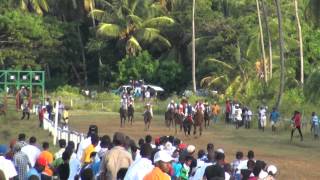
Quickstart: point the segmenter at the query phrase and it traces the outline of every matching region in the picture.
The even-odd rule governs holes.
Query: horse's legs
[[[203,127],[202,126],[204,125],[200,124],[199,128],[201,129],[199,129],[200,133],[200,137],[202,134]]]
[[[194,127],[194,131],[193,134],[196,135],[196,131],[197,127],[196,125],[192,126]]]

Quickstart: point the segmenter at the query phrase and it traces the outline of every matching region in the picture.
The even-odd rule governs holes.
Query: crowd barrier
[[[76,144],[76,145],[82,141],[86,137],[84,133],[78,132],[74,130],[71,129],[67,126],[62,127],[58,125],[56,126],[54,121],[49,119],[48,116],[48,114],[45,114],[43,121],[43,129],[48,131],[53,137],[53,142],[54,146],[60,139],[64,139],[67,141],[65,142],[72,141]]]

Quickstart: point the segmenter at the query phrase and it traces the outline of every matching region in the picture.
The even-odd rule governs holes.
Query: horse
[[[144,114],[144,119],[145,127],[145,131],[149,130],[152,118],[152,114],[151,114],[150,110],[147,110]]]
[[[198,109],[194,116],[194,122],[193,127],[194,125],[194,130],[193,134],[196,135],[197,126],[199,126],[200,137],[202,134],[202,127],[203,129],[202,125],[203,127],[204,116],[203,112],[199,109]]]
[[[184,115],[180,114],[177,112],[174,113],[174,117],[175,131],[176,135],[177,133],[177,125],[180,125],[180,131],[182,131],[183,122],[184,118]]]
[[[209,127],[210,122],[210,118],[211,112],[210,106],[205,106],[204,116],[205,128]]]
[[[121,126],[120,127],[124,126],[125,124],[126,119],[128,112],[127,108],[122,107],[121,106],[119,110],[120,116]]]
[[[128,107],[128,123],[130,120],[131,124],[131,126],[133,121],[134,115],[134,108],[132,104],[131,103]]]
[[[183,124],[183,128],[185,135],[186,136],[190,135],[191,131],[191,129],[194,123],[193,122],[193,115],[189,115],[185,118],[184,119],[182,123]]]
[[[165,112],[165,123],[166,125],[170,130],[171,126],[173,126],[174,116],[175,114],[174,109],[171,108],[169,109]]]

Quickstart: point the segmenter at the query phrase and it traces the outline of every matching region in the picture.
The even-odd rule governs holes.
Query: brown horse
[[[209,127],[210,123],[210,119],[211,111],[210,106],[205,106],[204,116],[205,128]]]
[[[132,104],[131,103],[128,107],[128,123],[130,120],[131,124],[131,126],[133,121],[134,115],[134,108]]]
[[[147,110],[144,114],[144,118],[145,128],[146,131],[150,129],[151,119],[152,121],[152,115],[150,111],[151,110]]]
[[[198,126],[199,126],[200,137],[202,134],[202,128],[204,119],[204,115],[202,111],[198,109],[194,116],[194,122],[193,127],[194,125],[194,130],[193,134],[196,135],[196,131]]]
[[[120,119],[121,123],[120,127],[125,126],[126,116],[127,118],[128,110],[126,108],[120,107],[119,111],[120,115]]]
[[[174,115],[175,130],[176,135],[177,133],[177,125],[181,126],[180,127],[180,131],[182,131],[184,116],[185,115],[179,114],[177,111]]]
[[[171,126],[173,126],[174,116],[175,114],[174,109],[171,108],[169,109],[165,112],[165,124],[170,130]]]

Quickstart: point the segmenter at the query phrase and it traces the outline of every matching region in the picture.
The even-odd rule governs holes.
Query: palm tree
[[[171,43],[161,34],[161,28],[164,27],[169,26],[174,23],[173,19],[166,16],[161,16],[155,15],[151,12],[149,12],[151,4],[149,2],[140,0],[136,0],[130,1],[124,0],[119,2],[115,1],[112,3],[108,4],[108,11],[94,9],[91,14],[100,22],[97,28],[97,34],[102,37],[109,39],[117,39],[119,43],[124,44],[125,48],[126,54],[131,55],[135,55],[142,50],[142,44],[154,45],[152,43],[157,43],[163,46],[167,47],[171,47]]]
[[[273,78],[272,77],[272,76],[273,70],[272,72],[273,64],[273,59],[272,55],[273,57],[272,48],[272,42],[271,37],[270,30],[268,22],[268,16],[265,5],[264,0],[261,0],[261,2],[263,13],[263,17],[265,24],[266,29],[268,38],[269,57],[269,79]]]
[[[258,17],[259,26],[260,32],[260,40],[261,44],[262,56],[263,60],[264,74],[264,80],[266,84],[268,80],[266,59],[265,51],[264,42],[264,38],[262,26],[261,20],[260,9],[259,4],[259,0],[256,0],[257,11]]]
[[[44,12],[48,12],[49,9],[48,4],[46,0],[19,0],[19,2],[21,9],[30,11],[31,12],[35,12],[40,15],[43,15]]]
[[[303,49],[303,44],[301,28],[300,20],[298,12],[298,1],[296,0],[294,0],[295,8],[295,14],[297,22],[297,28],[299,39],[300,55],[300,82],[303,87],[304,81],[304,66]]]
[[[193,0],[192,11],[192,77],[193,91],[196,92],[196,85],[195,68],[196,68],[195,65],[195,0]]]
[[[284,40],[282,22],[282,18],[280,2],[279,1],[281,0],[275,0],[277,16],[278,20],[278,26],[279,38],[280,56],[280,87],[277,100],[276,103],[276,108],[278,109],[281,103],[282,97],[284,91],[285,81],[285,63],[284,50]]]

